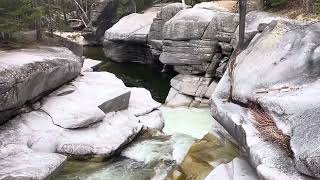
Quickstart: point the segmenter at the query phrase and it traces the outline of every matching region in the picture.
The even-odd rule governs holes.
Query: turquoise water
[[[209,109],[186,108],[180,107],[182,108],[163,108],[161,109],[163,116],[165,120],[165,126],[163,130],[164,133],[168,134],[181,133],[189,135],[195,138],[200,139],[209,132],[209,131],[213,124],[214,120],[210,114],[210,113]]]

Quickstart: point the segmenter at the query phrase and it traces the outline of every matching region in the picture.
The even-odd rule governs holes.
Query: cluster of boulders
[[[174,70],[180,74],[171,81],[172,88],[166,102],[167,106],[181,106],[208,107],[208,100],[216,84],[215,79],[221,78],[225,70],[230,56],[234,49],[231,42],[238,25],[238,14],[231,12],[230,8],[223,8],[220,3],[208,2],[198,4],[191,8],[183,9],[182,3],[174,3],[163,6],[160,8],[151,8],[142,14],[131,14],[123,18],[116,24],[105,32],[104,43],[104,49],[106,56],[116,61],[123,62],[156,63],[159,59],[162,64],[173,66]],[[228,6],[233,3],[233,7],[236,2],[227,2]]]
[[[199,107],[208,106],[208,100],[216,84],[214,80],[221,77],[226,69],[227,63],[233,51],[233,47],[230,43],[238,25],[238,14],[227,12],[221,12],[214,9],[207,9],[195,7],[181,11],[171,19],[165,23],[163,30],[163,39],[164,44],[163,51],[160,56],[160,60],[163,64],[172,65],[179,75],[171,80],[171,84],[172,88],[166,102],[168,106],[178,106],[182,105],[186,106]],[[183,104],[180,103],[183,98],[184,100]]]
[[[41,47],[34,49],[26,49],[0,52],[0,72],[2,80],[0,84],[1,96],[1,106],[0,147],[0,179],[42,179],[49,178],[62,168],[68,157],[79,159],[100,159],[108,158],[121,148],[133,140],[139,133],[143,127],[162,129],[164,125],[159,108],[161,104],[153,100],[149,91],[142,88],[127,88],[123,82],[112,74],[105,72],[90,72],[97,63],[92,60],[85,60],[75,55],[70,51],[64,48],[52,47]],[[11,120],[11,116],[19,114]]]

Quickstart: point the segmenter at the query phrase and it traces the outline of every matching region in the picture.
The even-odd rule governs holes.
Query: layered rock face
[[[163,27],[165,23],[166,22],[176,15],[177,13],[183,9],[183,7],[182,3],[173,3],[167,5],[163,7],[162,8],[161,10],[153,20],[148,37],[148,43],[151,49],[152,54],[154,57],[154,59],[158,59],[162,51],[163,44],[162,39],[163,41],[162,33]]]
[[[150,28],[154,18],[156,17],[158,11],[152,11],[142,14],[134,13],[124,17],[116,24],[111,28],[106,31],[104,37],[104,43],[103,41],[105,55],[115,61],[120,62],[131,62],[148,63],[152,63],[152,56],[149,48],[147,45],[147,39]]]
[[[68,157],[79,159],[90,159],[94,158],[103,159],[111,156],[118,150],[133,140],[143,128],[153,128],[161,130],[164,123],[159,108],[161,104],[153,100],[149,91],[141,88],[127,88],[120,79],[116,78],[115,75],[106,72],[85,72],[89,69],[91,71],[91,67],[98,63],[91,61],[84,63],[86,67],[82,68],[83,71],[80,76],[68,84],[66,84],[34,104],[26,105],[24,112],[13,119],[0,126],[0,179],[45,179],[54,176],[63,166]],[[68,63],[60,66],[67,67],[71,75],[74,70]],[[42,62],[42,56],[37,57],[33,54],[32,59],[36,61]],[[27,51],[37,53],[44,51],[41,49],[36,49]],[[21,93],[29,93],[29,91],[21,91]],[[25,53],[23,58],[29,58]],[[56,54],[58,51],[51,50]],[[66,76],[70,75],[65,73]]]
[[[260,179],[308,179],[320,177],[319,164],[319,139],[318,135],[320,116],[319,81],[320,73],[320,23],[306,24],[289,21],[274,21],[260,35],[255,37],[247,49],[242,52],[236,59],[234,68],[231,70],[232,74],[226,73],[218,85],[215,93],[212,98],[211,107],[213,117],[221,123],[239,143],[248,149],[252,165],[256,168]],[[231,97],[233,101],[227,101]]]
[[[18,113],[18,111],[25,103],[36,99],[78,76],[81,70],[83,60],[65,48],[51,47],[41,47],[37,49],[28,49],[16,50],[5,52],[0,52],[0,124],[7,120]]]
[[[187,9],[179,12],[173,18],[166,22],[163,28],[163,51],[160,56],[160,61],[164,64],[173,65],[175,71],[181,73],[171,81],[172,88],[167,99],[166,104],[170,106],[178,106],[182,104],[186,106],[203,107],[208,105],[208,96],[205,95],[213,91],[216,83],[213,79],[222,77],[226,67],[229,58],[233,51],[233,48],[230,43],[238,25],[238,14],[227,12],[222,12],[210,9],[204,9],[197,6],[191,9]]]

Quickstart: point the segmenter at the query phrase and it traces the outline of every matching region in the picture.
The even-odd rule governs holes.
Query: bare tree
[[[237,50],[242,51],[245,47],[245,24],[246,18],[247,4],[247,0],[239,0],[239,41],[237,46]]]

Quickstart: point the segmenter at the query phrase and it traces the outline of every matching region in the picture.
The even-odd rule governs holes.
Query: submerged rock
[[[238,150],[236,146],[226,140],[223,141],[219,138],[209,133],[209,134],[205,135],[202,139],[194,143],[191,147],[183,161],[175,171],[172,178],[173,180],[177,180],[181,178],[199,180],[205,179],[210,172],[216,167],[220,164],[229,162],[238,155]]]
[[[148,130],[141,132],[141,135],[121,153],[121,157],[116,158],[108,162],[96,163],[91,162],[86,164],[84,167],[79,167],[79,162],[70,162],[66,168],[58,178],[69,179],[76,177],[80,179],[93,179],[97,180],[112,179],[130,180],[135,179],[165,179],[170,172],[177,164],[183,160],[183,158],[194,141],[194,139],[186,135],[178,134],[171,136],[163,134],[158,131],[152,131]],[[75,171],[74,167],[82,170],[80,171]]]
[[[306,175],[319,178],[319,159],[317,155],[319,140],[318,134],[319,114],[319,85],[320,29],[320,23],[302,24],[297,22],[273,21],[263,32],[259,37],[255,38],[248,48],[239,55],[236,59],[232,75],[226,73],[217,88],[216,93],[212,98],[211,108],[213,117],[221,123],[239,143],[247,148],[252,164],[256,169],[260,178],[265,179],[275,179],[280,177],[284,179],[309,179]],[[230,97],[232,102],[226,101]]]
[[[55,47],[40,47],[36,49],[27,49],[13,50],[5,52],[0,52],[0,95],[1,93],[0,102],[0,124],[11,118],[13,116],[17,114],[19,109],[28,101],[34,101],[42,96],[76,77],[80,73],[82,65],[82,59],[75,55],[70,51],[65,48]]]

